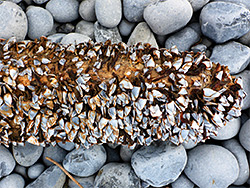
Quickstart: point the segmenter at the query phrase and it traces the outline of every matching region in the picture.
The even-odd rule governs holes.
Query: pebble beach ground
[[[231,74],[243,79],[243,88],[249,94],[243,101],[242,116],[229,122],[226,126],[219,130],[218,135],[203,143],[197,144],[191,141],[177,147],[167,142],[157,142],[147,147],[138,147],[132,150],[124,146],[106,144],[85,149],[84,148],[76,149],[73,143],[59,143],[55,147],[51,146],[45,148],[32,145],[28,143],[24,146],[12,146],[8,148],[0,144],[0,188],[77,188],[78,186],[71,180],[56,166],[45,158],[49,157],[59,163],[85,188],[128,188],[166,187],[179,188],[191,188],[195,187],[208,188],[234,188],[238,187],[245,188],[250,187],[249,167],[250,161],[250,122],[249,118],[250,96],[250,72],[249,68],[250,58],[250,0],[8,0],[4,1],[0,0],[0,38],[8,39],[14,35],[18,41],[25,40],[33,40],[45,35],[51,41],[66,44],[85,42],[91,40],[98,42],[104,42],[109,39],[113,43],[126,42],[129,46],[139,42],[150,43],[153,47],[169,48],[175,45],[182,51],[204,52],[214,62],[218,62],[229,67]]]

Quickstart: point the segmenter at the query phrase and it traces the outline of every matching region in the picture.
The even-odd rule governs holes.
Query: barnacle
[[[110,143],[125,144],[133,148],[136,144],[147,145],[157,140],[168,140],[177,145],[189,139],[199,142],[207,139],[212,135],[216,135],[218,129],[223,126],[232,118],[240,116],[242,100],[246,95],[242,88],[241,80],[230,75],[227,67],[210,61],[203,53],[181,52],[175,47],[169,50],[152,48],[149,44],[139,44],[128,47],[124,43],[112,44],[108,41],[104,44],[91,42],[66,46],[50,42],[45,37],[39,40],[16,42],[14,38],[0,41],[0,143],[7,145],[11,143],[15,145],[27,141],[34,144],[44,146],[48,143],[55,144],[60,141],[67,142],[73,142],[77,145],[88,147],[95,144]]]

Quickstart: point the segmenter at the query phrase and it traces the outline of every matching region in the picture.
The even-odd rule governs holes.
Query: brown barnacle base
[[[39,40],[18,42],[12,39],[0,41],[0,143],[7,145],[11,143],[15,145],[27,141],[33,144],[44,146],[48,143],[55,144],[60,141],[67,142],[74,142],[77,146],[82,145],[87,148],[95,144],[110,143],[115,143],[127,145],[133,148],[136,144],[147,145],[157,140],[168,140],[177,145],[189,139],[199,142],[207,139],[212,135],[216,135],[218,128],[223,127],[228,120],[241,115],[241,103],[246,93],[242,90],[241,80],[230,75],[227,67],[211,62],[203,53],[179,52],[175,46],[169,50],[152,48],[149,44],[139,44],[129,47],[124,43],[112,44],[108,41],[104,44],[91,42],[74,45],[64,46],[60,44],[52,43],[45,38]]]

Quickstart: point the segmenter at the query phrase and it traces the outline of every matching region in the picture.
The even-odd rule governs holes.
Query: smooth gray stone
[[[194,12],[198,11],[199,10],[209,2],[211,0],[188,0],[190,3],[192,7]]]
[[[104,164],[106,162],[107,156],[106,151],[104,147],[99,145],[94,145],[94,146],[88,149],[81,147],[79,149],[75,149],[66,155],[66,156],[63,162],[63,165],[66,170],[72,174],[81,177],[87,177],[92,175],[98,171]]]
[[[43,8],[39,7],[31,6],[26,13],[28,20],[28,34],[29,38],[33,39],[39,38],[42,36],[47,36],[52,29],[54,23],[52,15],[51,16],[50,12]]]
[[[76,33],[70,33],[66,35],[62,38],[61,43],[66,45],[73,44],[75,45],[81,43],[87,42],[92,39],[90,38],[89,37],[82,34]]]
[[[122,39],[120,35],[119,31],[117,27],[111,28],[107,28],[102,26],[97,22],[95,22],[94,27],[94,34],[96,42],[101,42],[105,43],[108,39],[109,41],[110,39],[111,43],[118,43],[122,41]]]
[[[43,152],[43,147],[34,145],[27,142],[26,141],[24,146],[17,145],[19,146],[14,146],[12,147],[13,153],[13,155],[17,163],[25,167],[28,167],[33,165],[41,156]]]
[[[191,139],[190,138],[187,142],[183,142],[182,145],[183,145],[185,149],[191,149],[195,147],[198,143]]]
[[[127,147],[129,146],[123,145],[122,145],[120,149],[120,155],[121,159],[125,162],[130,162],[131,160],[131,158],[136,149],[131,149]]]
[[[27,173],[29,178],[32,179],[36,179],[37,177],[41,175],[41,173],[45,170],[45,166],[43,164],[37,163],[28,168],[28,172]]]
[[[24,40],[28,30],[28,23],[26,15],[22,9],[21,8],[21,7],[16,4],[12,2],[11,2],[4,1],[0,2],[0,38],[8,39],[9,38],[15,36],[18,41]]]
[[[152,3],[149,5],[144,9],[144,13],[143,15],[145,20],[152,30],[155,33],[159,35],[166,35],[176,31],[185,26],[190,20],[192,16],[193,12],[193,10],[190,4],[187,0],[168,0],[166,1],[157,1],[156,3]]]
[[[203,36],[202,39],[201,44],[207,45],[206,46],[207,48],[211,47],[213,43],[210,38],[209,40],[208,38]]]
[[[218,188],[227,187],[233,183],[238,177],[239,173],[239,166],[236,158],[231,152],[224,148],[220,146],[207,144],[203,144],[196,147],[188,152],[188,161],[184,171],[188,178],[200,188]]]
[[[127,21],[126,19],[122,19],[122,20],[119,25],[119,28],[118,26],[121,35],[124,36],[129,36],[132,32],[136,24],[132,22]]]
[[[62,148],[67,151],[72,151],[75,147],[74,143],[70,142],[64,142],[66,143],[60,142],[57,144]]]
[[[33,0],[34,3],[35,1],[35,3],[40,5],[41,4],[48,2],[50,0]]]
[[[202,10],[200,14],[200,21],[202,33],[206,36],[212,39],[217,43],[223,43],[229,40],[239,38],[249,32],[250,28],[250,11],[243,6],[238,5],[233,3],[225,2],[211,2],[206,5]]]
[[[207,49],[206,45],[202,44],[198,44],[192,47],[191,46],[191,50],[195,53],[200,52],[205,52]]]
[[[245,45],[250,46],[250,31],[244,35],[240,38],[239,37],[239,42]]]
[[[237,78],[240,77],[242,78],[243,88],[243,89],[247,94],[245,98],[243,99],[242,104],[243,102],[242,109],[243,110],[245,110],[250,107],[250,84],[249,86],[250,80],[250,72],[249,70],[245,70],[239,74],[235,75]]]
[[[2,145],[0,145],[0,178],[4,177],[4,176],[8,175],[14,170],[16,163],[13,157],[7,148],[6,148]]]
[[[235,139],[229,139],[231,140],[224,141],[222,142],[222,146],[227,149],[232,153],[233,153],[237,160],[239,165],[239,175],[235,182],[232,184],[237,185],[242,185],[247,182],[247,181],[249,177],[249,166],[247,156],[245,151],[238,141]]]
[[[236,136],[239,132],[241,125],[241,118],[239,117],[240,118],[235,118],[228,122],[227,123],[226,125],[218,130],[218,134],[215,136],[212,135],[211,138],[213,138],[215,140],[227,140],[232,138]]]
[[[231,41],[224,44],[218,45],[216,45],[213,49],[212,54],[210,58],[211,61],[215,62],[219,62],[220,64],[228,66],[229,70],[230,70],[230,74],[237,74],[244,70],[248,65],[250,61],[250,48],[244,45],[234,41]]]
[[[123,0],[123,13],[126,19],[130,22],[142,22],[143,20],[143,12],[146,7],[151,3],[157,2],[157,0],[142,0]]]
[[[100,169],[95,179],[94,183],[94,187],[96,188],[100,187],[105,188],[117,187],[122,188],[128,188],[126,187],[132,188],[136,188],[140,187],[140,180],[136,175],[130,165],[126,163],[108,163]]]
[[[159,187],[167,185],[175,181],[179,177],[183,170],[186,164],[187,160],[187,155],[183,145],[177,146],[169,142],[158,142],[152,144],[149,146],[145,146],[139,149],[132,155],[131,162],[132,167],[139,178],[154,187]]]
[[[57,28],[62,24],[54,21],[54,24],[52,29],[49,33],[48,35],[58,34],[56,33],[58,33]]]
[[[212,0],[214,1],[218,1],[229,2],[234,3],[239,5],[243,5],[248,9],[250,9],[250,0]]]
[[[18,3],[19,3],[23,0],[6,0],[4,1],[9,1],[17,4]]]
[[[62,39],[66,34],[62,33],[58,33],[50,35],[46,38],[52,42],[59,43],[60,43],[60,42]]]
[[[67,153],[67,151],[66,151],[57,145],[54,146],[50,145],[49,147],[45,147],[42,158],[43,161],[46,166],[50,166],[54,164],[53,163],[47,160],[46,157],[48,157],[59,163],[61,163],[64,159]]]
[[[87,21],[96,21],[95,8],[95,0],[83,0],[80,4],[79,9],[79,13],[82,18]]]
[[[11,174],[7,176],[0,180],[0,188],[24,188],[25,184],[25,182],[22,176],[18,174],[12,173],[14,174]]]
[[[74,32],[75,28],[75,26],[71,23],[64,23],[66,24],[62,24],[57,27],[57,32],[62,33],[66,33],[67,34],[73,32]]]
[[[23,178],[28,179],[27,172],[27,168],[22,166],[18,164],[16,164],[14,171],[15,172],[18,174],[20,174]]]
[[[139,43],[139,42],[144,43],[149,43],[154,47],[158,48],[158,45],[154,36],[154,35],[148,26],[146,22],[140,22],[135,28],[130,36],[128,41],[127,44],[129,45],[133,45]]]
[[[95,176],[93,175],[94,176],[85,177],[81,177],[73,176],[76,180],[76,181],[80,183],[80,185],[84,187],[85,188],[93,188],[94,186],[94,182]],[[68,188],[79,188],[79,186],[74,182],[70,179],[68,181]]]
[[[198,33],[199,36],[203,35],[202,34],[200,24],[199,22],[194,22],[192,23],[187,25],[187,27],[189,27],[193,29],[196,33]]]
[[[242,126],[240,130],[239,136],[239,140],[241,144],[246,150],[250,152],[250,118],[249,120],[245,122]]]
[[[83,20],[81,20],[81,21],[77,23],[75,32],[78,33],[80,33],[89,37],[93,40],[94,38],[94,23],[92,22],[87,21]]]
[[[165,48],[169,49],[173,46],[176,45],[179,51],[186,51],[190,50],[191,46],[197,42],[199,41],[200,37],[192,28],[188,27],[187,27],[172,35],[166,40],[165,44]]]
[[[56,21],[62,23],[70,22],[75,20],[77,19],[79,15],[78,12],[79,6],[79,2],[76,0],[50,0],[46,5],[46,9],[50,12],[55,20]]]
[[[55,165],[48,167],[35,181],[34,181],[25,187],[28,188],[62,188],[66,180],[66,176],[62,170],[58,167]]]
[[[120,23],[122,16],[122,5],[121,0],[96,0],[95,5],[95,12],[98,22],[103,26],[108,28],[112,28],[116,27]]]
[[[178,179],[171,184],[172,188],[185,188],[183,187],[188,188],[192,188],[194,187],[194,183],[189,180],[186,176],[187,175],[182,174],[182,175],[178,177]]]

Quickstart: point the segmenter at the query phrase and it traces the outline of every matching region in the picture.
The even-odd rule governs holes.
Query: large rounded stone
[[[192,188],[194,187],[194,183],[189,180],[183,173],[181,176],[179,176],[177,180],[171,184],[172,188]]]
[[[213,49],[212,54],[210,58],[211,61],[215,62],[219,62],[220,64],[228,66],[229,70],[230,70],[230,74],[237,74],[245,69],[248,65],[250,61],[250,48],[240,43],[233,41],[223,44],[219,45],[216,45]]]
[[[206,5],[202,10],[200,14],[200,17],[201,29],[204,35],[212,39],[217,43],[223,43],[231,39],[236,39],[242,36],[247,33],[250,29],[250,11],[243,6],[238,5],[234,3],[226,2],[211,2]]]
[[[119,30],[122,36],[129,36],[133,30],[136,24],[128,21],[125,19],[124,19],[120,22],[119,26]]]
[[[106,161],[107,157],[106,152],[104,147],[99,145],[96,145],[88,149],[83,148],[75,149],[66,155],[66,156],[63,162],[63,165],[65,169],[74,175],[81,177],[87,177],[92,175],[98,171],[104,164]]]
[[[126,187],[132,188],[136,188],[140,187],[140,180],[135,174],[133,170],[129,164],[125,163],[108,163],[100,169],[95,179],[94,183],[94,187],[111,188],[111,187],[128,188]]]
[[[77,44],[87,42],[90,40],[91,40],[91,38],[85,35],[78,33],[70,33],[66,35],[62,38],[62,39],[60,43],[67,45],[72,44],[76,45]]]
[[[239,5],[243,5],[248,9],[250,9],[250,0],[212,0],[214,1],[218,1],[229,2],[234,3]]]
[[[116,27],[120,22],[122,17],[122,7],[121,0],[96,0],[95,5],[95,11],[98,22],[103,26],[110,28]]]
[[[64,142],[66,143],[60,142],[57,144],[62,148],[67,151],[72,151],[75,147],[74,143],[70,142]]]
[[[82,18],[87,21],[96,21],[95,8],[95,0],[83,0],[80,4],[79,9],[79,13]]]
[[[77,23],[75,32],[78,33],[80,33],[89,37],[92,39],[94,39],[94,24],[93,22],[89,22],[84,20],[81,20],[81,21]]]
[[[73,177],[77,180],[76,181],[80,183],[80,185],[84,187],[85,188],[92,188],[94,187],[94,183],[95,175],[87,177],[79,177],[75,176]],[[79,187],[75,182],[70,179],[68,181],[68,188],[79,188]]]
[[[50,145],[50,146],[45,148],[43,154],[42,159],[44,164],[47,166],[53,165],[53,163],[47,160],[46,157],[48,157],[59,163],[61,163],[64,159],[67,153],[67,151],[66,151],[57,145],[54,146]]]
[[[240,142],[243,147],[250,152],[250,119],[244,123],[240,130],[239,137]]]
[[[211,0],[188,0],[190,3],[193,9],[194,12],[195,10],[195,12],[199,10],[209,2]]]
[[[40,177],[40,174],[44,171],[45,167],[43,164],[37,163],[35,164],[30,167],[29,168],[27,172],[29,178],[32,179],[36,179],[39,175]]]
[[[237,160],[233,154],[229,151],[221,146],[204,144],[199,146],[198,146],[188,152],[188,161],[186,167],[184,171],[188,178],[193,182],[200,188],[216,188],[227,187],[231,184],[238,178],[239,172],[239,166]]]
[[[222,142],[222,146],[229,150],[229,151],[233,153],[237,160],[239,165],[239,175],[235,182],[232,184],[237,185],[242,185],[247,182],[247,181],[249,177],[249,166],[246,153],[242,146],[239,143],[236,139],[232,139]]]
[[[52,15],[51,16],[50,12],[43,8],[39,7],[31,6],[26,13],[28,20],[28,37],[34,40],[35,38],[39,38],[42,36],[47,36],[52,29],[54,23]]]
[[[185,26],[190,20],[192,16],[193,12],[193,10],[190,4],[187,0],[168,0],[166,1],[158,1],[147,6],[144,10],[144,19],[145,19],[147,23],[153,31],[155,33],[159,35],[166,35],[175,31]]]
[[[4,176],[8,175],[14,170],[16,163],[13,157],[9,151],[9,150],[4,147],[5,146],[0,145],[0,178],[2,178]]]
[[[56,21],[62,23],[69,22],[73,21],[77,19],[79,15],[78,13],[79,3],[77,0],[50,0],[46,5],[46,9],[51,13]]]
[[[13,146],[13,155],[17,163],[25,167],[28,167],[34,164],[41,156],[43,152],[43,147],[34,145],[27,142],[26,142],[24,146],[20,146],[20,145],[17,146]]]
[[[27,33],[28,27],[28,23],[26,15],[21,8],[21,7],[14,3],[6,1],[1,1],[0,4],[0,38],[8,39],[9,38],[15,36],[17,39],[19,41],[24,39]]]
[[[3,178],[0,182],[0,187],[3,188],[24,188],[25,184],[25,182],[22,176],[18,174],[12,173],[14,174],[11,174]]]
[[[132,155],[131,164],[135,172],[138,177],[152,186],[159,187],[167,185],[175,181],[179,177],[185,166],[187,161],[187,155],[183,145],[177,146],[174,145],[169,142],[158,142],[150,145],[151,146],[146,146],[139,149]]]

